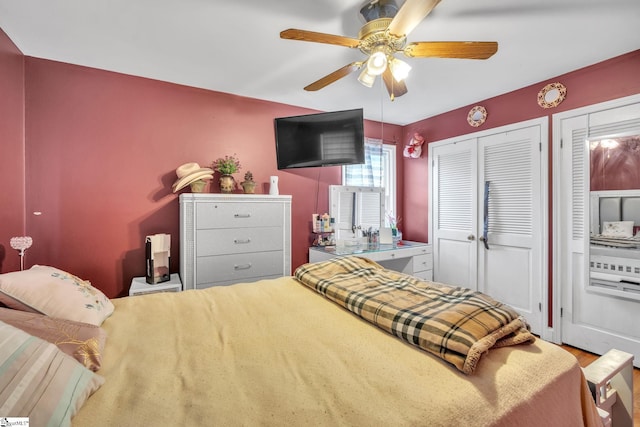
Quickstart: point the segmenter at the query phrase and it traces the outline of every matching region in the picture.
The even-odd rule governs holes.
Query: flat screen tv
[[[364,132],[363,109],[348,110],[278,118],[275,119],[275,131],[277,162],[278,169],[282,169],[359,164],[364,164]]]

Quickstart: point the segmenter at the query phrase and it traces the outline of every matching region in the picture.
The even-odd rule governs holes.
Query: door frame
[[[562,176],[563,172],[562,165],[562,121],[574,117],[582,116],[604,110],[622,107],[626,105],[640,102],[640,95],[633,95],[595,104],[594,104],[558,113],[552,115],[552,185],[553,193],[552,228],[553,232],[552,241],[554,256],[552,262],[552,281],[553,305],[552,313],[553,325],[550,341],[558,344],[562,344],[562,324],[561,311],[563,304],[562,297],[563,291],[561,282],[562,268],[570,268],[570,266],[564,266],[559,263],[565,258],[561,252],[563,247],[563,236],[562,221],[560,212],[562,187]],[[588,278],[587,261],[585,261],[583,267],[583,274]],[[587,231],[588,223],[585,223],[585,234]]]
[[[433,220],[434,216],[433,203],[433,162],[432,151],[434,147],[449,144],[453,144],[460,141],[489,136],[499,133],[515,131],[527,127],[540,126],[540,186],[541,192],[540,196],[541,228],[543,239],[541,239],[541,264],[540,269],[541,285],[540,293],[542,302],[541,313],[542,318],[541,333],[541,339],[551,340],[553,336],[553,330],[548,319],[553,308],[549,305],[550,298],[549,287],[549,252],[550,246],[548,238],[550,231],[549,223],[550,217],[549,212],[550,190],[549,175],[549,120],[547,116],[533,119],[461,135],[434,142],[428,144],[428,177],[429,181],[428,202],[429,209],[428,214],[428,230],[429,236],[433,236]]]

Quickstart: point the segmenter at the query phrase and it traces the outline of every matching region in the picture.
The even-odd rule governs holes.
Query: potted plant
[[[244,180],[241,184],[243,188],[245,193],[249,194],[253,194],[255,191],[256,182],[253,180],[253,176],[251,171],[247,171],[244,176]]]
[[[235,178],[231,174],[238,172],[241,166],[239,161],[234,155],[230,156],[226,155],[215,160],[212,165],[212,169],[220,173],[219,183],[220,183],[221,192],[226,193],[232,193],[236,186]]]

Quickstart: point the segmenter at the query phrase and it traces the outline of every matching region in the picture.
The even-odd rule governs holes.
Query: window
[[[396,216],[396,147],[393,145],[383,144],[381,140],[375,139],[365,138],[365,164],[361,165],[353,165],[343,166],[343,185],[348,186],[377,187],[384,187],[384,204],[386,207],[386,213],[392,216]],[[385,224],[389,228],[388,219],[385,214]]]

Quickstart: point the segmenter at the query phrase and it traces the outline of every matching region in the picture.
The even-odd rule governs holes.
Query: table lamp
[[[19,237],[14,237],[10,239],[10,244],[12,248],[18,250],[20,258],[20,265],[21,271],[24,270],[24,251],[32,246],[32,238],[25,236],[21,236]]]

